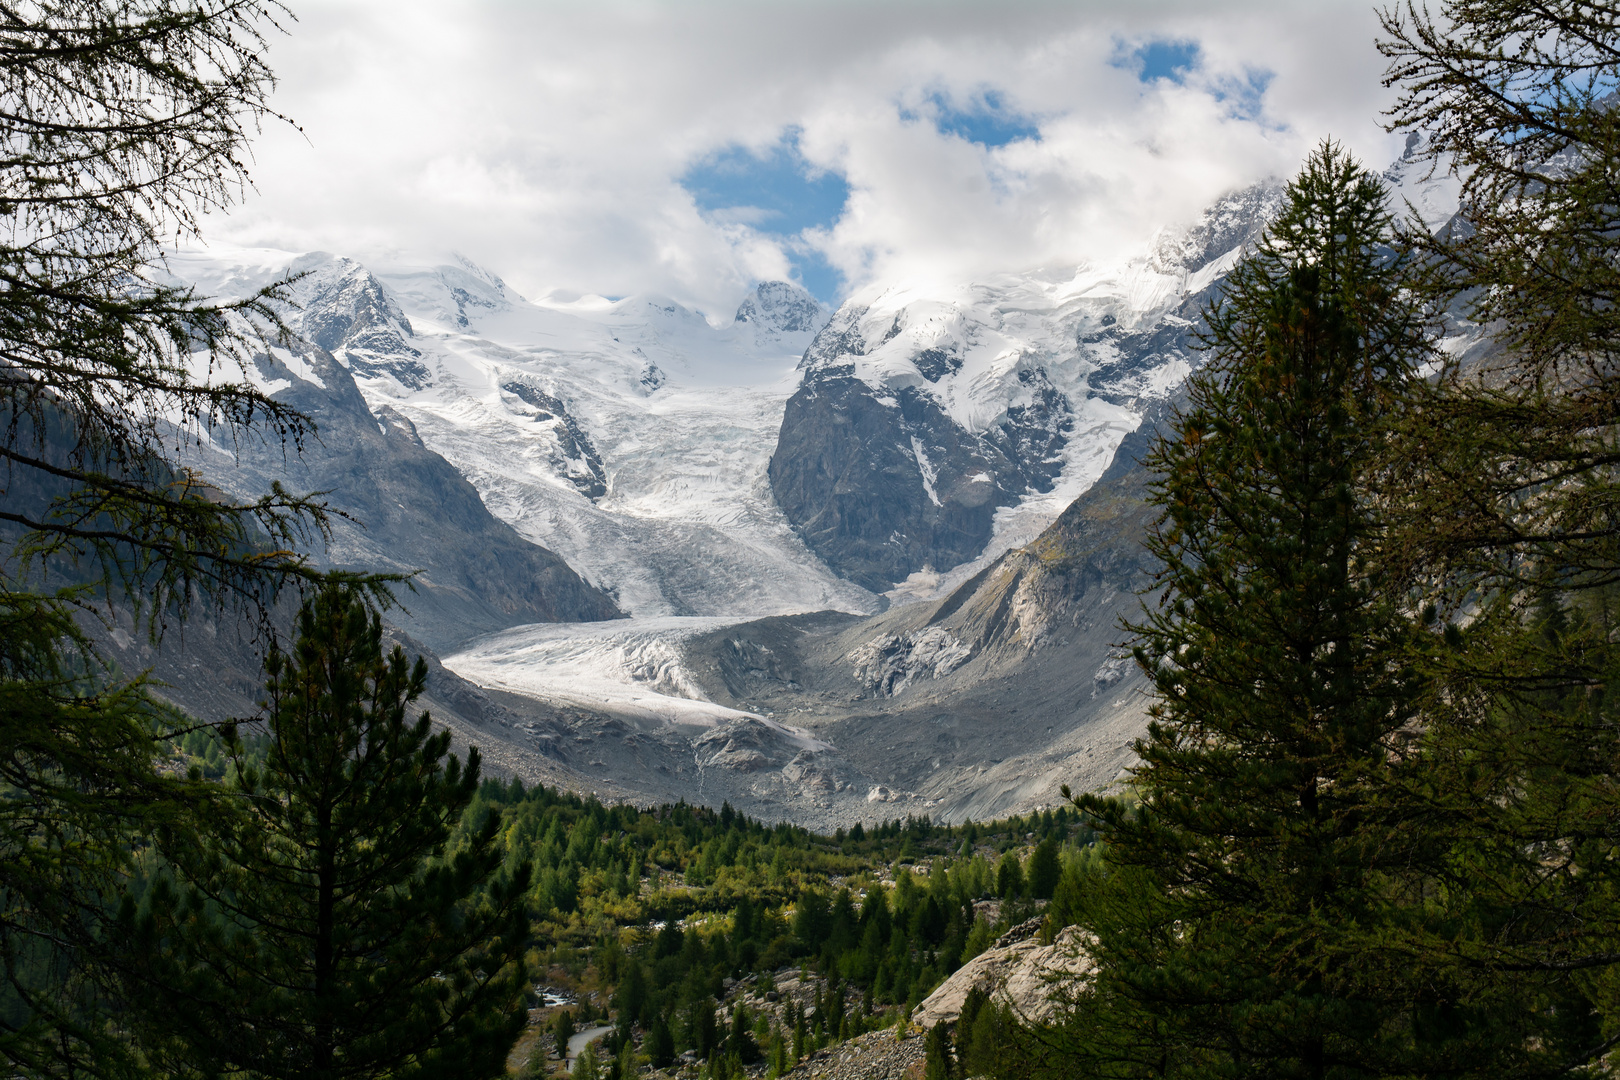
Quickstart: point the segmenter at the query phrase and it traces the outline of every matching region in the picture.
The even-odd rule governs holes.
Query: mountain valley
[[[830,312],[795,284],[764,282],[723,321],[656,297],[531,303],[472,262],[368,267],[340,256],[249,250],[176,253],[170,271],[210,296],[238,297],[290,275],[289,339],[267,350],[250,376],[318,421],[321,436],[296,463],[277,446],[236,447],[203,439],[194,464],[229,494],[246,498],[278,478],[354,516],[316,556],[332,566],[421,572],[391,620],[403,640],[434,657],[428,707],[466,743],[478,743],[491,770],[640,802],[686,799],[825,828],[915,814],[960,822],[1054,804],[1059,786],[1101,788],[1120,778],[1146,720],[1141,677],[1120,646],[1152,575],[1139,541],[1151,519],[1139,459],[1195,366],[1199,314],[1279,204],[1278,182],[1237,191],[1123,266],[1041,270],[954,286],[867,286]],[[198,692],[195,670],[253,671],[251,643],[188,628],[186,641],[154,651],[121,642],[124,666],[156,665],[177,700],[211,719],[252,709],[252,677]],[[1447,192],[1395,165],[1387,176],[1399,199],[1443,209]]]

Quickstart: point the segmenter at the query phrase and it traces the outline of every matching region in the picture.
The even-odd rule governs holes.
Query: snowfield
[[[736,623],[737,618],[665,617],[582,624],[544,624],[521,627],[475,641],[467,650],[442,659],[448,668],[479,685],[594,709],[606,707],[615,714],[680,726],[711,727],[722,721],[755,715],[709,703],[682,664],[678,644],[686,638]]]

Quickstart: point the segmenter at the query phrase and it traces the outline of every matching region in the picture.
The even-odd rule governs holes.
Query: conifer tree
[[[744,1063],[751,1064],[760,1060],[762,1053],[752,1034],[748,1011],[740,1000],[733,1009],[731,1025],[725,1044],[725,1050],[728,1056]]]
[[[954,1076],[949,1025],[942,1022],[930,1028],[927,1033],[925,1043],[924,1080],[950,1080]]]
[[[1147,607],[1135,654],[1156,687],[1148,736],[1137,743],[1139,806],[1090,795],[1075,801],[1100,824],[1111,866],[1105,884],[1083,897],[1081,924],[1096,936],[1097,972],[1081,993],[1070,1068],[1080,1075],[1345,1077],[1382,1074],[1394,1049],[1410,1044],[1413,1016],[1404,985],[1389,989],[1370,932],[1391,918],[1407,820],[1392,791],[1418,684],[1407,661],[1415,631],[1399,582],[1375,580],[1381,527],[1374,495],[1377,444],[1428,349],[1424,318],[1403,293],[1402,268],[1384,255],[1391,227],[1382,185],[1331,143],[1324,143],[1288,188],[1286,205],[1258,246],[1231,275],[1219,306],[1206,313],[1209,360],[1191,381],[1189,403],[1148,459],[1161,516],[1148,545],[1160,562],[1161,606]]]
[[[301,607],[292,655],[272,651],[266,662],[268,750],[261,764],[249,759],[239,739],[232,753],[237,782],[204,833],[164,829],[157,836],[178,881],[154,885],[146,910],[122,914],[141,961],[131,996],[156,1047],[168,1046],[174,1071],[340,1080],[381,1077],[499,1076],[524,1020],[527,866],[503,877],[498,814],[489,813],[453,852],[445,844],[479,785],[476,749],[465,767],[449,752],[449,732],[433,733],[428,714],[409,720],[408,707],[424,690],[427,668],[420,658],[412,666],[398,647],[384,655],[381,620],[351,587],[329,585]]]
[[[1010,900],[1018,898],[1024,892],[1024,885],[1022,865],[1012,852],[1006,852],[998,863],[996,878],[997,894],[1004,899]]]
[[[118,944],[104,926],[131,837],[182,811],[204,793],[156,775],[154,743],[186,731],[140,680],[121,681],[75,622],[92,601],[118,603],[154,636],[198,602],[247,601],[263,610],[281,586],[318,577],[294,548],[325,533],[329,518],[319,500],[274,490],[247,506],[226,500],[164,458],[185,430],[299,441],[312,430],[306,419],[253,386],[244,373],[259,337],[246,327],[275,328],[275,287],[235,304],[218,305],[168,284],[157,270],[164,241],[196,236],[203,213],[228,206],[246,182],[246,140],[271,111],[267,40],[288,11],[273,0],[69,0],[5,5],[0,17],[0,597],[0,946],[0,1071],[113,1070],[125,1051],[118,1028],[101,1017],[105,950]]]
[[[553,1035],[559,1056],[565,1056],[568,1042],[576,1032],[572,1012],[568,1010],[558,1010],[553,1023]]]
[[[720,1042],[715,1005],[712,999],[706,998],[691,1003],[689,1025],[692,1032],[693,1046],[700,1058],[709,1059],[713,1056]]]
[[[1620,15],[1610,3],[1449,0],[1435,10],[1395,6],[1382,14],[1388,82],[1400,88],[1391,126],[1411,130],[1420,157],[1461,184],[1461,213],[1443,232],[1411,229],[1410,240],[1431,262],[1426,288],[1482,327],[1484,341],[1444,365],[1392,448],[1392,551],[1426,581],[1449,647],[1428,656],[1438,690],[1423,713],[1432,827],[1451,838],[1431,870],[1458,923],[1482,929],[1449,943],[1413,942],[1407,949],[1467,988],[1470,999],[1498,1003],[1493,1075],[1548,1075],[1593,1067],[1613,1050],[1620,1007],[1620,871],[1612,854],[1620,843],[1620,747],[1610,690],[1620,672],[1616,593],[1620,583],[1620,424],[1620,185],[1620,109]]]
[[[1052,899],[1062,875],[1062,867],[1059,855],[1059,847],[1055,839],[1048,837],[1039,843],[1030,857],[1027,875],[1029,891],[1032,897],[1038,899]]]
[[[660,1068],[668,1066],[673,1060],[675,1047],[673,1035],[664,1013],[659,1013],[655,1017],[648,1033],[644,1048],[654,1066]]]

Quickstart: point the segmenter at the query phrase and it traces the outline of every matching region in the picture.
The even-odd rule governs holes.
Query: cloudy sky
[[[298,250],[322,249],[378,262],[438,261],[453,250],[489,267],[530,298],[660,293],[710,313],[728,312],[754,280],[792,277],[831,302],[870,280],[968,280],[987,273],[1110,261],[1144,248],[1158,227],[1189,219],[1218,194],[1267,175],[1289,176],[1312,144],[1330,134],[1380,169],[1397,154],[1402,140],[1382,132],[1376,11],[1366,0],[1147,2],[790,2],[443,0],[290,0],[298,18],[270,51],[281,84],[274,102],[302,131],[272,125],[254,142],[256,193],[205,229],[209,239]]]

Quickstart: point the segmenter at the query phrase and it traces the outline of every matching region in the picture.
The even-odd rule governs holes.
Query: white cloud
[[[1400,141],[1382,132],[1375,14],[1367,2],[1102,4],[1098,3],[822,3],[451,4],[395,1],[301,4],[289,37],[275,40],[270,58],[282,81],[275,104],[302,124],[303,134],[272,126],[255,144],[257,194],[206,230],[215,239],[380,258],[433,258],[453,248],[492,268],[527,295],[659,292],[717,314],[729,310],[752,280],[787,273],[783,246],[737,219],[705,218],[677,179],[692,162],[732,143],[767,148],[792,124],[802,128],[799,147],[812,162],[844,173],[853,189],[844,218],[812,239],[852,279],[934,276],[949,278],[1110,256],[1140,247],[1158,224],[1189,218],[1218,193],[1268,174],[1288,175],[1318,138],[1332,133],[1377,168],[1396,155]],[[988,150],[901,114],[935,92],[965,102],[988,87],[1011,108],[1038,118],[1043,138]],[[1196,39],[1202,62],[1183,82],[1145,84],[1110,60],[1137,41]],[[1217,95],[1262,70],[1272,72],[1256,119],[1240,119]]]

